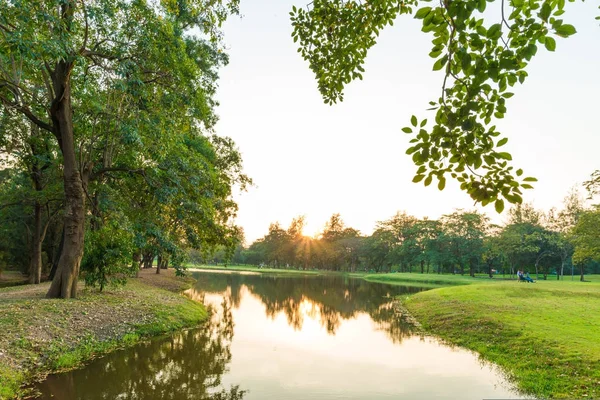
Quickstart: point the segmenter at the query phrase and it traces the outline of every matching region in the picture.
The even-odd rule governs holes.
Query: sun
[[[303,227],[302,231],[302,235],[307,237],[314,238],[319,235],[319,227],[309,223],[308,223]]]

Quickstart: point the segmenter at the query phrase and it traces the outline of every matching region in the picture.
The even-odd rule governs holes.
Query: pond
[[[520,397],[494,367],[479,360],[476,354],[463,349],[450,347],[419,333],[393,301],[394,296],[418,292],[421,288],[392,286],[339,276],[291,275],[282,276],[227,274],[196,272],[197,284],[186,295],[212,306],[213,316],[205,326],[115,352],[92,362],[83,369],[51,376],[36,387],[42,392],[40,399],[85,400],[106,399],[201,399],[212,400],[325,399],[506,399]]]

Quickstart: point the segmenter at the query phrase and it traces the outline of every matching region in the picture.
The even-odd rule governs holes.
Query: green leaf
[[[504,145],[508,142],[508,138],[504,138],[499,141],[498,142],[496,146],[499,147],[503,146]]]
[[[546,0],[542,6],[540,11],[539,16],[544,22],[548,22],[548,19],[550,16],[552,9],[549,3]]]
[[[486,0],[478,0],[477,9],[480,13],[483,13],[485,11],[486,7]]]
[[[412,128],[408,127],[404,127],[403,129],[402,127],[402,131],[406,133],[410,133],[409,134],[413,132]]]
[[[501,153],[497,153],[497,156],[502,159],[507,160],[512,160],[512,157],[510,153],[504,152],[499,152]]]
[[[545,46],[548,51],[555,51],[556,47],[556,42],[554,38],[548,36],[545,40]]]
[[[425,126],[427,122],[427,119],[425,119],[421,121],[420,126],[421,128]]]
[[[423,7],[416,12],[415,17],[417,19],[424,19],[431,11],[431,7]]]
[[[491,39],[498,39],[501,35],[502,34],[501,29],[501,25],[502,24],[498,23],[493,25],[488,29],[487,33],[487,37]]]
[[[431,184],[432,180],[432,176],[430,175],[425,179],[424,184],[424,186],[429,186]]]
[[[521,176],[523,174],[523,170],[522,169],[518,169],[516,172],[516,173],[517,176]]]
[[[524,181],[527,182],[536,182],[538,181],[537,178],[531,177],[528,177],[524,178]]]
[[[469,53],[465,52],[461,54],[461,66],[463,70],[463,71],[467,71],[469,69],[471,61],[471,57]]]
[[[449,56],[446,55],[436,61],[433,67],[433,71],[441,70],[445,65]]]
[[[412,127],[417,127],[418,121],[416,117],[416,116],[413,115],[411,118],[411,124],[414,126]]]
[[[438,188],[440,191],[444,190],[446,182],[446,179],[444,177],[440,177],[439,179]]]
[[[417,183],[421,181],[426,176],[422,175],[417,175],[413,178],[412,182]]]
[[[576,33],[576,29],[573,25],[565,24],[560,26],[555,29],[556,34],[562,37],[567,37],[572,35]]]
[[[504,209],[504,201],[501,199],[497,199],[495,203],[495,209],[497,213],[502,213],[502,212]]]

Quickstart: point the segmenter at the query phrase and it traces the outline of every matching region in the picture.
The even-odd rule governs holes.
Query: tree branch
[[[20,112],[28,118],[32,122],[41,128],[46,130],[54,134],[54,130],[53,126],[43,121],[39,118],[26,106],[15,103],[8,101],[5,97],[0,97],[0,101],[8,108],[12,108]]]

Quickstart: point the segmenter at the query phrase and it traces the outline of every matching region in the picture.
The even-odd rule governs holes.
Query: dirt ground
[[[75,347],[90,340],[97,342],[120,338],[142,325],[151,324],[159,318],[159,312],[166,313],[190,301],[179,293],[188,287],[193,279],[175,277],[173,269],[161,270],[161,275],[156,275],[156,269],[140,270],[140,276],[129,280],[126,286],[119,288],[106,288],[101,294],[97,289],[84,287],[83,282],[79,283],[79,294],[77,298],[68,300],[44,298],[51,282],[47,282],[37,285],[24,285],[0,289],[0,362],[0,366],[21,370],[30,370],[39,365],[44,365],[58,352]]]

